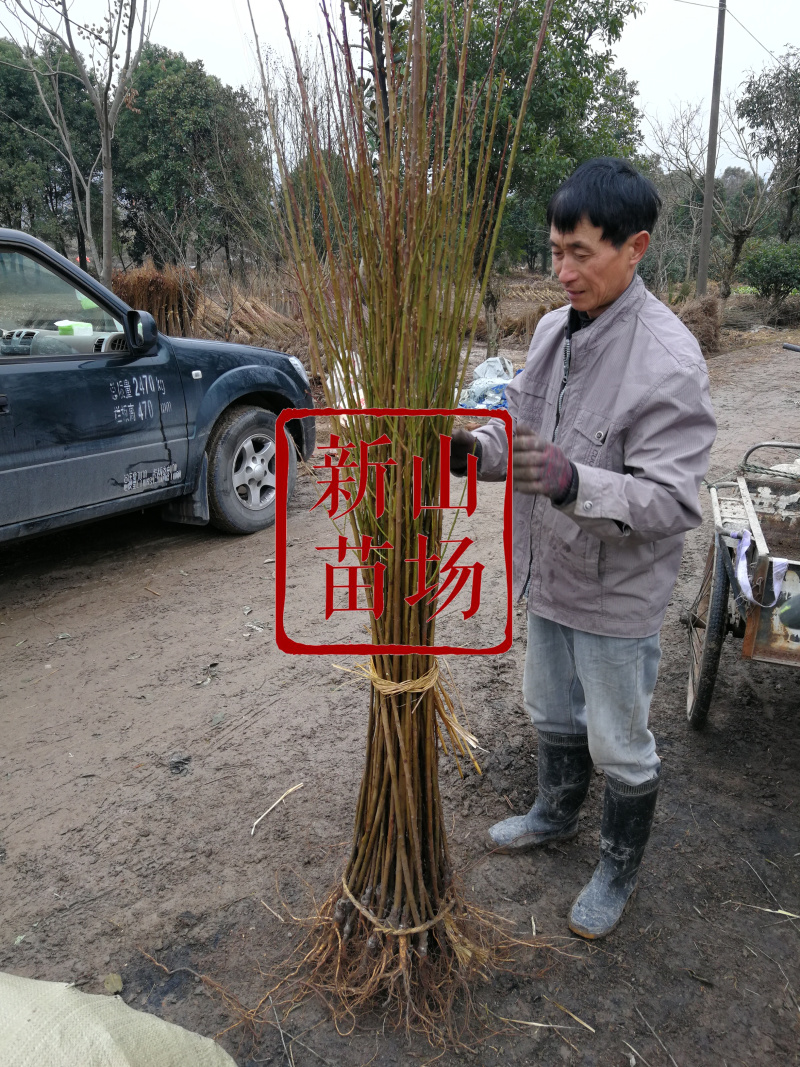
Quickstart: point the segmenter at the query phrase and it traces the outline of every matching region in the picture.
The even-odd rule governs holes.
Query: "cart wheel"
[[[729,580],[721,553],[726,550],[716,537],[709,550],[701,587],[689,613],[689,673],[687,699],[687,715],[689,723],[696,729],[701,729],[706,722],[715,684],[722,647],[728,628],[728,608]]]

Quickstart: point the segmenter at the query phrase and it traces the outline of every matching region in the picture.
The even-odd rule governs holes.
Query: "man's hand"
[[[451,440],[450,463],[451,472],[455,475],[464,477],[467,472],[467,457],[471,454],[476,454],[480,459],[480,444],[477,438],[466,429],[453,429]]]
[[[533,429],[517,424],[513,444],[513,470],[514,490],[527,494],[543,494],[558,503],[565,499],[571,487],[573,476],[573,468],[563,451],[558,446],[543,439]]]

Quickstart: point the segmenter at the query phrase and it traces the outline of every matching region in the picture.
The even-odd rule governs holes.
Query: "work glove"
[[[451,473],[457,476],[464,477],[467,473],[467,457],[471,454],[477,455],[478,461],[478,468],[480,468],[481,446],[479,439],[466,429],[454,429],[451,436],[450,467]]]
[[[514,489],[520,493],[545,495],[558,505],[566,503],[570,497],[574,499],[577,494],[577,471],[560,447],[542,438],[531,428],[517,424],[513,444],[513,473]]]

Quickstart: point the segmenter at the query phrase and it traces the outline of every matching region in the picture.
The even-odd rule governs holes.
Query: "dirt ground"
[[[207,529],[168,526],[151,511],[0,549],[0,969],[102,992],[104,975],[118,971],[127,1003],[211,1036],[232,1022],[222,1002],[184,970],[167,977],[144,956],[210,975],[249,1006],[268,988],[265,976],[302,936],[283,905],[304,916],[337,879],[346,850],[362,762],[367,705],[366,684],[336,668],[342,657],[285,656],[274,648],[274,532],[236,540]],[[568,937],[565,915],[595,864],[603,780],[595,779],[577,841],[521,858],[485,856],[480,838],[488,824],[531,804],[536,774],[536,744],[520,700],[524,613],[517,611],[514,648],[504,656],[452,657],[450,663],[484,754],[482,777],[444,769],[443,789],[455,860],[472,899],[510,919],[518,936],[530,935],[533,917],[542,946],[521,955],[514,973],[500,973],[476,989],[475,1000],[500,1017],[572,1027],[559,1031],[493,1022],[468,1052],[443,1054],[440,1063],[685,1067],[800,1064],[798,921],[778,912],[800,913],[800,672],[739,660],[739,643],[728,639],[707,731],[695,734],[684,719],[688,639],[678,617],[695,595],[709,538],[708,525],[691,535],[663,633],[664,656],[651,720],[664,766],[664,787],[637,895],[618,932],[593,947]],[[772,344],[718,356],[709,364],[720,430],[709,477],[720,477],[759,439],[800,438],[800,357]],[[428,1063],[438,1052],[369,1016],[343,1037],[320,1006],[310,1002],[284,1022],[296,1065]],[[302,477],[289,516],[290,599],[300,616],[320,604],[320,584],[303,579],[330,528],[308,510],[317,496],[310,477]],[[241,1066],[286,1061],[278,1030],[266,1026],[255,1046],[235,1030],[220,1039]],[[304,783],[250,835],[254,819],[286,790]]]

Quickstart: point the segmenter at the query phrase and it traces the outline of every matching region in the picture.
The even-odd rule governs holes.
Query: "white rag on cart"
[[[749,530],[744,530],[740,532],[731,532],[730,536],[738,541],[737,546],[734,568],[737,580],[746,599],[752,604],[765,608],[771,608],[777,604],[788,567],[788,560],[781,558],[772,558],[772,576],[773,600],[769,603],[761,603],[755,599],[749,579],[747,553],[752,543],[752,538]]]

